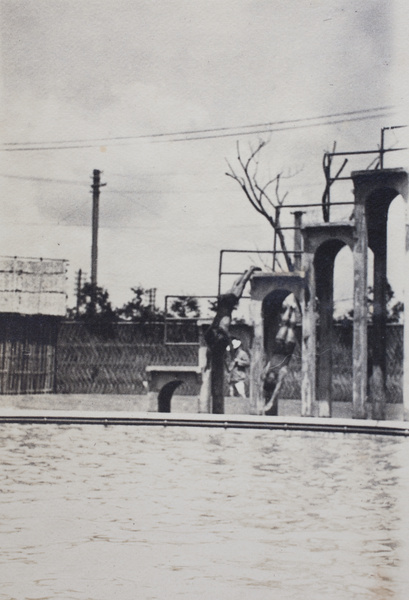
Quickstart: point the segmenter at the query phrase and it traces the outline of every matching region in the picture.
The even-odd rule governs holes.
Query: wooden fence
[[[15,394],[46,393],[55,391],[56,357],[56,351],[58,327],[58,318],[49,316],[22,316],[14,314],[0,314],[0,394]]]

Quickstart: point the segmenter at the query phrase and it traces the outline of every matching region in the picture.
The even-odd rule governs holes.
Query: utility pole
[[[93,196],[92,219],[92,236],[91,259],[91,283],[94,295],[97,285],[97,275],[98,253],[98,236],[99,214],[99,204],[100,188],[106,185],[106,183],[101,184],[100,179],[101,171],[95,169],[93,172],[93,177],[92,192]]]
[[[76,300],[76,314],[77,320],[79,316],[80,302],[80,298],[82,286],[82,271],[83,270],[79,269],[77,275],[77,279]]]

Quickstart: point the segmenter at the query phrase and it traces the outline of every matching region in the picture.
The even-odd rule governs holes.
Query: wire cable
[[[0,151],[24,151],[91,148],[98,147],[104,142],[132,140],[146,140],[170,142],[220,138],[243,135],[250,135],[310,127],[320,126],[367,119],[379,118],[379,113],[392,110],[394,106],[387,106],[370,109],[365,109],[325,115],[287,120],[274,121],[265,123],[232,127],[211,128],[207,129],[164,133],[159,133],[135,136],[122,136],[102,138],[40,142],[12,142],[4,143]],[[347,117],[357,115],[356,117],[327,122],[311,123],[309,122],[337,118],[343,116]],[[253,129],[266,126],[267,129],[253,131]],[[129,145],[130,144],[109,144],[113,146]],[[61,144],[61,146],[47,146],[47,144]],[[198,134],[214,133],[216,135],[198,135]],[[368,113],[376,113],[369,116],[363,116]],[[289,125],[286,127],[276,127],[281,125]],[[252,129],[249,131],[241,131],[239,130]],[[172,138],[163,140],[157,138]],[[180,138],[176,136],[190,136]]]
[[[268,133],[273,133],[303,129],[316,127],[333,125],[352,122],[370,120],[370,119],[379,118],[379,115],[372,115],[370,116],[362,116],[349,119],[336,120],[304,125],[297,125],[290,127],[275,128],[241,133],[240,135],[258,135]],[[238,133],[228,133],[212,136],[203,136],[166,140],[164,141],[171,142],[192,141],[199,140],[220,138],[229,137],[236,137]],[[390,116],[385,114],[384,116]]]

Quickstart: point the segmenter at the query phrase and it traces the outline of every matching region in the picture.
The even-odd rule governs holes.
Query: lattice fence
[[[333,357],[332,390],[332,401],[352,401],[352,352],[353,334],[351,325],[346,326],[336,325],[334,329],[334,341],[332,349]],[[386,393],[386,403],[401,403],[403,399],[403,326],[391,324],[387,326],[386,335],[386,360],[387,364]],[[282,396],[289,399],[299,399],[301,395],[301,350],[298,342],[291,363],[291,371],[285,382]],[[368,326],[368,345],[370,349],[372,343],[372,328]],[[300,330],[297,336],[300,340]],[[320,353],[320,347],[316,351]]]
[[[63,323],[60,329],[57,347],[57,368],[56,391],[60,393],[89,393],[142,394],[147,391],[143,383],[146,377],[145,368],[149,365],[198,365],[198,347],[179,342],[178,345],[164,345],[164,323],[144,324],[121,323],[114,326],[112,339],[102,339],[95,336],[80,323]],[[335,326],[333,353],[333,401],[350,401],[352,397],[352,327]],[[403,342],[403,326],[390,324],[387,328],[387,402],[395,403],[402,402]],[[301,348],[298,342],[291,363],[291,369],[283,390],[283,397],[297,399],[301,398]],[[177,339],[190,342],[195,338],[191,325],[185,336],[179,326]],[[180,394],[197,395],[199,386],[184,385],[180,389]],[[371,344],[371,330],[368,336]],[[241,336],[238,331],[234,334]]]
[[[82,323],[62,323],[59,335],[57,353],[57,393],[101,393],[124,394],[142,394],[146,392],[143,382],[146,378],[145,369],[147,365],[198,365],[198,347],[189,345],[168,346],[163,343],[163,323],[144,324],[120,323],[113,326],[112,335],[109,339],[102,339],[92,334]],[[180,394],[196,394],[198,390],[185,385],[180,390]]]

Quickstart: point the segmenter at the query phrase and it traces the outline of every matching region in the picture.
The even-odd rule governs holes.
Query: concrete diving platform
[[[150,365],[145,368],[148,384],[149,411],[171,412],[171,402],[174,391],[184,384],[188,387],[200,385],[202,382],[202,369],[200,366],[182,365],[171,366],[165,365]]]

